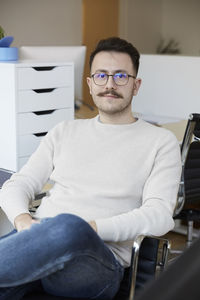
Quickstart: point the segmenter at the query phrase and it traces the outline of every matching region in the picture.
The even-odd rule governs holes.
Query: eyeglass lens
[[[114,75],[109,75],[105,73],[101,72],[102,73],[96,73],[93,75],[93,79],[96,84],[99,85],[103,85],[107,83],[109,77],[111,76],[116,84],[119,85],[124,85],[128,83],[129,78],[128,74],[124,73],[121,72],[113,74]]]

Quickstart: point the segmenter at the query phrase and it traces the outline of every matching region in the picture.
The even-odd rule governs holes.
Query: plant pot
[[[0,47],[0,61],[14,61],[18,60],[18,48],[14,47]]]

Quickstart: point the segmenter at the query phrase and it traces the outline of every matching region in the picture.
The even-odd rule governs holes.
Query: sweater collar
[[[113,124],[103,123],[100,121],[100,117],[98,114],[94,119],[95,122],[98,127],[107,128],[111,128],[115,129],[113,128],[120,129],[118,128],[122,129],[129,128],[137,127],[142,120],[141,120],[137,118],[136,117],[136,121],[131,123],[125,124]]]

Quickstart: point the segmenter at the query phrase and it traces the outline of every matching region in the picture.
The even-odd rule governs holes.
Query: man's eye
[[[106,76],[106,74],[105,73],[102,73],[98,74],[98,77],[101,78],[105,78]]]
[[[127,76],[127,74],[125,73],[116,73],[115,76],[117,78],[121,78],[119,79],[123,78],[126,78]]]

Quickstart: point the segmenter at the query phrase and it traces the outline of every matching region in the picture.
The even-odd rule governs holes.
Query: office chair
[[[138,236],[135,240],[133,244],[132,258],[130,267],[125,269],[124,277],[121,283],[120,289],[116,295],[113,300],[131,300],[135,299],[135,295],[139,294],[140,292],[147,283],[155,278],[156,271],[157,267],[164,269],[167,263],[168,256],[168,252],[170,247],[168,240],[154,237],[150,237]],[[46,294],[43,290],[38,292],[32,292],[24,296],[22,300],[32,300],[36,299],[43,300],[57,300],[61,299],[70,300],[82,300],[80,299],[75,299],[59,297]]]
[[[0,188],[1,190],[2,186],[4,183],[6,181],[11,177],[13,173],[12,171],[1,168],[0,169]]]
[[[186,249],[184,253],[178,257],[174,263],[169,265],[163,273],[154,281],[148,285],[146,285],[144,289],[136,299],[137,300],[200,300],[200,286],[199,282],[200,274],[200,257],[199,253],[200,245],[200,237],[190,247]]]
[[[187,222],[187,246],[191,246],[193,235],[193,229],[194,221],[200,221],[200,163],[200,114],[191,114],[189,117],[181,147],[182,171],[181,180],[179,188],[178,196],[177,207],[174,214],[174,219],[178,219],[183,220]]]

